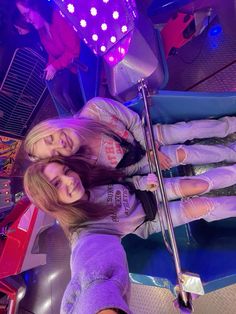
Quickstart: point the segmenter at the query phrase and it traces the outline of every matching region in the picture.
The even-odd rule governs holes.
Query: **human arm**
[[[130,178],[126,178],[127,183],[128,182],[132,182],[135,188],[135,189],[143,191],[152,191],[152,192],[157,190],[159,186],[158,180],[157,176],[153,173],[151,173],[145,176],[134,176]]]
[[[75,314],[94,314],[102,311],[119,309],[123,313],[131,314],[126,301],[130,286],[128,268],[125,253],[118,236],[101,234],[91,234],[81,236],[77,241],[73,249],[71,259],[71,267],[72,277],[67,287],[63,297],[61,309],[61,314],[65,314],[69,312]]]
[[[57,31],[60,40],[64,48],[64,53],[57,58],[52,60],[51,61],[49,57],[49,65],[52,65],[56,70],[57,71],[66,68],[72,63],[74,59],[79,57],[80,53],[80,40],[77,34],[72,27],[67,21],[66,19],[61,16],[59,12],[55,11],[53,22]]]
[[[140,118],[138,114],[126,107],[121,103],[111,99],[98,97],[95,97],[88,102],[83,109],[79,116],[82,117],[86,117],[94,119],[104,123],[110,128],[117,134],[128,141],[128,142],[132,142],[134,139],[140,143],[142,147],[145,147],[143,131]],[[161,168],[164,170],[170,168],[170,160],[168,156],[159,151],[159,145],[156,140],[156,146]],[[141,164],[137,163],[137,167],[130,167],[130,174],[135,173],[137,169],[138,171]],[[147,158],[142,160],[142,164],[146,167],[147,162]]]
[[[149,166],[147,154],[141,159],[141,160],[136,163],[129,166],[123,169],[124,172],[127,176],[131,176],[138,173],[141,174],[146,174],[150,172],[150,168]],[[171,159],[165,154],[158,150],[157,151],[157,156],[160,164],[161,170],[167,170],[171,168]],[[153,163],[154,162],[153,157],[153,153],[151,153],[151,158]]]
[[[81,117],[85,117],[94,119],[107,125],[110,129],[123,138],[132,143],[134,137],[144,148],[144,141],[143,132],[139,115],[133,111],[126,107],[121,103],[112,99],[105,98],[99,97],[95,97],[88,101],[84,108],[82,110],[79,116]]]

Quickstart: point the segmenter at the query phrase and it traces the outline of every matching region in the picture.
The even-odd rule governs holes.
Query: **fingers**
[[[159,186],[158,179],[156,175],[153,173],[151,173],[147,175],[147,182],[148,190],[152,191],[156,191]]]
[[[45,79],[48,80],[52,80],[54,77],[56,73],[56,69],[51,65],[49,65],[45,68],[44,72],[45,70]]]
[[[161,152],[157,150],[157,155],[160,165],[161,169],[164,170],[169,170],[172,166],[172,162],[170,158],[168,156]],[[154,155],[153,151],[149,151],[150,157],[152,162],[154,163]]]

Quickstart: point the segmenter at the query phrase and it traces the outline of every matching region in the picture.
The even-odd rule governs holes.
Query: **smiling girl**
[[[130,233],[134,233],[140,237],[147,238],[150,234],[161,231],[157,215],[150,219],[145,201],[141,200],[136,196],[135,189],[151,191],[158,189],[156,177],[151,174],[143,177],[137,176],[130,178],[128,184],[120,171],[97,167],[93,167],[77,157],[55,158],[49,160],[40,161],[30,166],[25,173],[24,182],[25,191],[32,202],[39,208],[57,219],[70,240],[72,245],[71,262],[71,280],[65,291],[61,307],[61,313],[81,314],[110,313],[131,313],[128,306],[129,284],[128,268],[124,251],[120,242],[121,238]],[[201,197],[173,202],[169,204],[174,227],[201,218],[210,221],[236,216],[236,195],[227,197]],[[233,171],[232,166],[219,168],[218,171],[224,170]],[[155,212],[158,204],[153,203]]]

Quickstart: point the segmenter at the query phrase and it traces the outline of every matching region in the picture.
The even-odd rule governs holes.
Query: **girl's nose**
[[[64,147],[64,143],[63,139],[60,139],[59,141],[59,145],[60,147]]]
[[[67,184],[65,185],[69,186],[74,184],[74,178],[72,176],[64,175],[62,176],[64,184]]]

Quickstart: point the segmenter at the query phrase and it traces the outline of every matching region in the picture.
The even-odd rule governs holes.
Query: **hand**
[[[54,77],[56,73],[56,70],[52,64],[50,64],[44,69],[45,75],[45,79],[48,80],[52,80]]]
[[[157,151],[156,149],[157,155],[161,169],[162,170],[167,170],[171,168],[171,159],[166,155],[157,149]],[[150,154],[152,162],[154,163],[154,156],[153,151],[150,151]]]
[[[146,180],[146,190],[148,191],[152,191],[152,192],[157,190],[159,186],[158,178],[157,177],[154,173],[151,173],[147,175]]]

